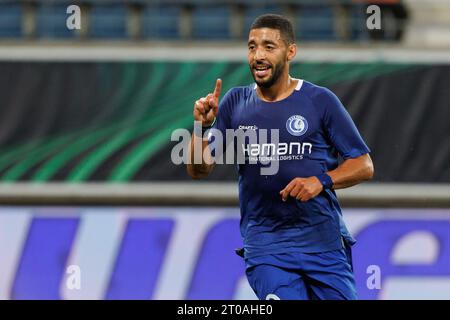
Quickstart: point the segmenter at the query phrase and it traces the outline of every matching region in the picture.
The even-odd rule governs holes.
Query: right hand
[[[217,79],[216,82],[215,88],[213,93],[209,93],[206,97],[203,97],[196,101],[194,105],[194,109],[193,113],[195,121],[201,121],[203,127],[210,126],[213,122],[217,114],[218,110],[219,100],[222,83],[221,79]]]

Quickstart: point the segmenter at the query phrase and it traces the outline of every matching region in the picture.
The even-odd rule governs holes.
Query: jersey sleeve
[[[316,98],[316,103],[324,108],[323,115],[323,122],[325,131],[332,144],[344,159],[352,158],[356,158],[362,155],[370,152],[370,150],[362,138],[358,130],[351,117],[337,96],[329,90],[324,88],[324,89]]]

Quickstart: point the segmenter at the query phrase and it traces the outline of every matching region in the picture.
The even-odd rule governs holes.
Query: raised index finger
[[[216,83],[213,95],[214,95],[214,98],[219,99],[220,95],[220,94],[222,83],[221,79],[218,79],[217,78]]]

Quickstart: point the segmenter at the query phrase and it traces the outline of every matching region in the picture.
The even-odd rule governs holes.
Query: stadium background
[[[331,88],[345,104],[372,151],[376,172],[373,182],[339,192],[347,224],[359,242],[354,248],[355,271],[360,299],[450,299],[450,107],[450,1],[370,1],[381,8],[382,30],[367,30],[367,1],[216,1],[194,0],[172,1],[57,0],[0,1],[0,299],[255,299],[244,277],[244,262],[233,253],[241,244],[235,166],[223,164],[204,182],[191,182],[183,166],[173,164],[171,133],[178,128],[192,129],[192,102],[212,90],[216,77],[223,78],[224,90],[253,82],[246,63],[246,39],[248,27],[256,16],[270,12],[286,14],[294,23],[300,49],[290,74]],[[66,29],[67,7],[73,3],[81,8],[81,30]],[[68,288],[73,264],[81,270],[81,289]],[[374,267],[382,273],[380,287],[373,280]]]

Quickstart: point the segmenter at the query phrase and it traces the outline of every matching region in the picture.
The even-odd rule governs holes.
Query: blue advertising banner
[[[0,207],[0,299],[228,299],[256,299],[245,277],[243,260],[235,254],[234,249],[243,246],[239,231],[239,208],[153,207],[5,207]],[[450,209],[346,209],[343,217],[358,243],[353,247],[353,260],[359,299],[450,299]]]

